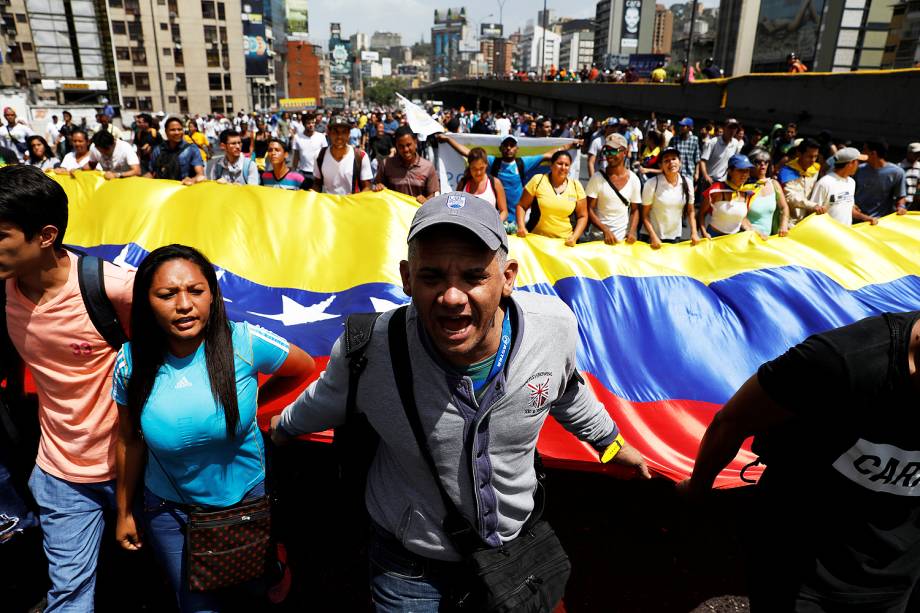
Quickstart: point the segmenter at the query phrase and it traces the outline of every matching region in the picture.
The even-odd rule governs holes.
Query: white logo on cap
[[[447,199],[446,206],[450,209],[458,210],[465,206],[465,197],[460,195],[450,195]]]

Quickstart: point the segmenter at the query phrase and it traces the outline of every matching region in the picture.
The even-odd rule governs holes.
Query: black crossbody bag
[[[412,372],[405,329],[406,309],[402,308],[395,312],[388,327],[389,346],[395,378],[404,410],[420,450],[436,483],[446,511],[443,528],[463,558],[470,575],[470,590],[454,606],[460,610],[494,613],[550,613],[562,598],[571,570],[571,564],[558,538],[548,522],[541,519],[545,498],[542,484],[538,481],[533,512],[515,539],[496,548],[486,546],[446,492],[430,450],[427,445],[414,396]]]

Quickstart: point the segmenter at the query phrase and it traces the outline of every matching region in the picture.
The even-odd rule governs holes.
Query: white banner
[[[415,133],[419,135],[421,140],[427,139],[430,135],[445,131],[444,127],[434,119],[422,108],[414,104],[403,96],[398,93],[396,95],[401,108],[406,117],[408,124]]]
[[[438,147],[438,158],[437,163],[442,192],[452,191],[466,168],[466,161],[448,143],[440,143]],[[574,139],[558,138],[538,138],[518,137],[518,157],[525,157],[533,155],[541,155],[566,143],[575,143]],[[449,134],[452,139],[468,148],[481,147],[491,156],[500,156],[499,145],[507,137],[498,135],[464,134]],[[580,156],[577,151],[571,150],[573,161],[570,170],[570,177],[577,180],[580,175]]]

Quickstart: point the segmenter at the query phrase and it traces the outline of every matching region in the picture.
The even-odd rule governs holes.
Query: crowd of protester
[[[117,128],[103,109],[92,127],[75,126],[68,113],[42,137],[5,108],[5,130],[0,133],[0,209],[0,269],[6,282],[6,322],[12,350],[32,371],[41,407],[42,440],[29,485],[38,507],[52,586],[45,610],[92,610],[96,563],[106,508],[117,510],[116,539],[128,551],[150,543],[183,611],[218,610],[219,596],[188,586],[185,529],[197,508],[223,509],[265,498],[265,448],[255,420],[256,406],[279,398],[304,383],[314,369],[312,357],[266,329],[228,319],[214,268],[199,251],[177,244],[154,250],[135,271],[99,263],[102,293],[120,327],[121,342],[113,342],[101,328],[83,280],[82,256],[62,249],[68,214],[66,193],[45,174],[101,170],[107,181],[142,176],[193,184],[208,181],[340,194],[389,189],[422,202],[409,234],[409,256],[400,271],[427,337],[409,336],[415,356],[433,348],[439,358],[415,363],[433,394],[449,396],[475,417],[480,403],[500,403],[506,397],[534,406],[530,370],[552,370],[537,402],[600,454],[648,478],[644,460],[627,442],[574,370],[577,332],[573,315],[555,298],[510,297],[518,264],[507,259],[508,235],[539,234],[566,242],[647,243],[652,247],[752,231],[763,237],[782,235],[810,215],[827,215],[843,225],[919,208],[920,143],[910,143],[900,165],[888,161],[889,147],[883,142],[852,143],[829,135],[801,136],[795,124],[775,125],[768,133],[730,118],[720,122],[650,117],[563,118],[458,109],[434,112],[447,131],[421,143],[400,111],[214,115],[185,118],[138,114],[130,129]],[[439,581],[458,581],[460,548],[452,546],[437,517],[420,515],[416,541],[395,541],[404,501],[419,495],[428,512],[443,505],[440,489],[424,483],[427,466],[417,455],[400,469],[408,431],[391,428],[375,409],[381,398],[406,398],[378,368],[369,371],[373,386],[358,396],[348,385],[349,346],[337,344],[325,375],[273,422],[272,439],[281,445],[294,435],[343,424],[349,404],[359,402],[382,439],[383,458],[369,479],[373,563],[371,586],[379,610],[398,610],[419,587],[434,604],[447,593]],[[506,422],[493,425],[491,459],[474,464],[476,480],[485,491],[494,464],[510,476],[515,494],[493,493],[479,500],[476,532],[492,548],[527,527],[536,475],[514,449],[534,447],[539,428],[533,420],[525,430]],[[469,276],[464,266],[480,271],[467,299],[491,313],[453,312],[441,305],[437,287]],[[457,185],[442,185],[432,160],[440,146],[451,147],[469,162]],[[527,348],[510,354],[533,368],[502,371],[515,327],[524,316],[535,323]],[[517,156],[520,138],[559,137],[571,140],[539,155]],[[499,156],[457,142],[458,132],[501,135]],[[452,462],[489,439],[489,424],[482,424],[482,437],[438,449]],[[393,574],[431,563],[438,580],[392,582]],[[290,581],[279,549],[273,597],[281,600]],[[436,423],[443,441],[467,425],[459,412],[456,424]],[[586,155],[587,185],[570,171],[578,155]],[[444,381],[471,381],[463,400]],[[373,356],[393,350],[379,340],[369,350]],[[445,229],[450,224],[467,229],[469,236]],[[4,527],[4,539],[24,528]],[[505,394],[492,393],[496,384],[506,385]],[[68,338],[59,349],[49,338]]]
[[[730,118],[721,122],[656,117],[552,118],[533,114],[447,109],[432,114],[447,132],[420,142],[399,110],[250,114],[167,117],[138,113],[129,129],[119,129],[103,108],[93,128],[75,126],[66,111],[60,123],[49,123],[45,137],[36,134],[7,107],[5,131],[0,133],[0,159],[63,173],[98,168],[108,180],[140,176],[178,180],[187,185],[207,180],[291,189],[310,189],[338,195],[391,188],[422,201],[457,188],[494,200],[509,233],[533,232],[580,241],[633,242],[641,237],[656,248],[661,244],[754,230],[762,236],[781,235],[810,214],[827,214],[847,226],[855,220],[873,223],[882,215],[912,209],[920,172],[920,142],[908,143],[900,164],[889,161],[889,146],[880,140],[856,143],[824,133],[800,136],[796,123],[775,124],[768,132]],[[451,138],[452,133],[504,135],[499,156],[475,154],[473,166],[457,185],[442,186],[433,162],[437,146],[446,144],[468,159],[471,151]],[[573,138],[576,144],[539,155],[517,156],[521,137]],[[580,153],[587,154],[587,183],[573,176],[561,187],[551,180],[562,157],[570,167]],[[571,215],[574,221],[567,233],[561,220]],[[542,203],[538,212],[529,212],[532,200]],[[560,189],[557,195],[538,193]]]

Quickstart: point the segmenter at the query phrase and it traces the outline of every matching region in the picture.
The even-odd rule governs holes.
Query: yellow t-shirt
[[[565,186],[561,193],[557,194],[548,175],[538,174],[531,178],[524,189],[535,198],[538,203],[540,211],[540,219],[532,232],[553,238],[568,238],[573,229],[569,217],[574,211],[579,200],[585,199],[585,192],[579,181],[567,177]]]
[[[188,143],[197,145],[200,150],[203,162],[206,162],[208,158],[207,153],[207,149],[209,145],[209,142],[206,136],[200,132],[196,132],[190,137],[187,133],[184,137],[184,140]]]

